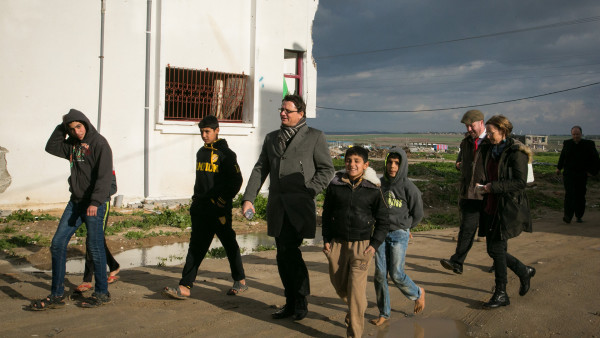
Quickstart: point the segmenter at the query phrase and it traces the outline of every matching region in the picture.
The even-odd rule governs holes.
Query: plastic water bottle
[[[244,217],[248,219],[249,220],[253,219],[254,213],[252,209],[248,209],[244,214]]]

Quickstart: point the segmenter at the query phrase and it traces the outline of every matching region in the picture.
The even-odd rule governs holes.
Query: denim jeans
[[[410,230],[395,230],[388,233],[384,242],[381,244],[376,253],[376,266],[374,280],[378,308],[380,313],[379,317],[390,318],[391,309],[387,277],[389,272],[390,278],[403,294],[410,300],[417,300],[420,296],[420,289],[410,278],[404,271],[405,256],[409,240]]]
[[[103,229],[104,221],[107,212],[106,203],[99,205],[96,216],[86,216],[89,203],[80,203],[69,201],[62,216],[55,234],[52,240],[51,248],[52,260],[52,279],[51,296],[64,296],[64,282],[66,271],[66,259],[68,243],[73,235],[83,222],[86,224],[88,236],[88,243],[94,264],[95,289],[95,293],[108,294],[108,289],[106,267],[106,259],[104,247],[104,233]]]

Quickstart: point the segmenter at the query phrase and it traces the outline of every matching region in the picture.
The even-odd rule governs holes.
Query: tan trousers
[[[331,244],[330,254],[326,254],[329,262],[329,272],[331,282],[339,297],[348,305],[350,317],[350,324],[347,330],[347,337],[361,337],[364,329],[364,314],[367,307],[366,288],[369,264],[373,256],[372,254],[364,254],[365,249],[369,246],[369,240],[348,242],[334,239]]]

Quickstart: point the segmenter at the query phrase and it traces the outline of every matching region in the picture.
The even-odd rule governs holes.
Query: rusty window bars
[[[243,107],[246,91],[247,75],[212,71],[181,68],[168,65],[166,69],[165,92],[165,105],[164,120],[198,121],[208,115],[214,115],[220,120],[232,122],[242,122]]]

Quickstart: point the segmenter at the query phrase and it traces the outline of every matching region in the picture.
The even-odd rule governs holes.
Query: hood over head
[[[385,159],[384,165],[385,165],[384,169],[384,173],[383,177],[389,181],[395,182],[401,179],[406,179],[408,175],[408,164],[406,152],[402,148],[398,147],[394,147],[387,152]],[[387,170],[387,163],[389,157],[391,153],[399,154],[400,158],[399,170],[394,178],[389,177]]]
[[[88,140],[95,134],[97,134],[97,131],[86,116],[80,111],[75,109],[70,109],[68,113],[63,117],[63,123],[67,131],[69,123],[76,121],[83,123],[86,129],[86,134],[82,142]],[[69,139],[77,139],[72,137],[69,133]]]

